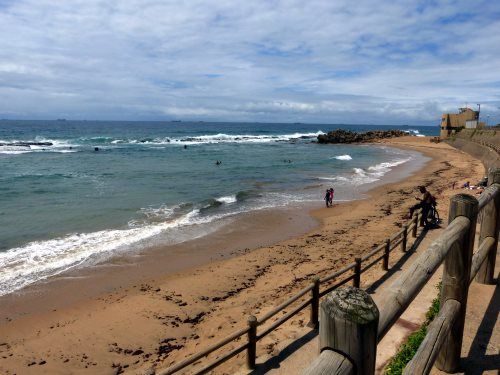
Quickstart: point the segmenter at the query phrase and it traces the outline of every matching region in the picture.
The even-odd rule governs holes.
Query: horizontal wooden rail
[[[445,340],[449,334],[458,315],[460,310],[460,304],[458,301],[449,299],[445,302],[438,315],[427,328],[427,333],[424,339],[413,358],[406,366],[403,373],[405,375],[413,375],[428,374],[432,368],[435,361]]]
[[[332,350],[326,349],[321,352],[321,353],[311,364],[311,365],[302,372],[301,375],[350,375],[355,373],[353,364],[343,355]]]
[[[312,300],[310,297],[309,299],[303,302],[299,305],[274,322],[267,328],[261,333],[257,335],[257,339],[259,340],[284,323],[292,317],[310,304],[311,304]]]
[[[194,374],[199,375],[204,374],[210,371],[229,359],[244,351],[244,350],[248,348],[248,343],[239,346],[233,349],[219,358],[218,358],[207,365],[200,369],[195,371]]]
[[[493,184],[486,188],[480,196],[478,200],[479,204],[477,209],[481,210],[494,198],[496,194],[499,194],[500,186],[499,184]]]
[[[376,342],[380,341],[444,261],[442,281],[440,294],[441,308],[437,317],[427,326],[427,333],[416,354],[404,369],[404,375],[429,374],[434,364],[438,369],[447,373],[456,373],[460,362],[469,283],[477,276],[479,282],[488,283],[488,278],[481,274],[486,263],[489,270],[494,269],[500,223],[500,168],[490,173],[490,186],[479,199],[467,194],[457,194],[450,199],[449,224],[436,240],[405,270],[401,273],[400,277],[381,293],[379,304],[372,309],[374,303],[370,296],[359,288],[345,287],[328,294],[321,305],[320,350],[327,349],[336,353],[321,354],[303,374],[308,375],[318,375],[352,373],[371,375],[375,372]],[[357,277],[373,265],[380,259],[384,259],[384,270],[387,263],[389,251],[402,242],[402,252],[406,250],[408,231],[413,229],[412,236],[419,224],[417,215],[409,226],[405,224],[402,240],[396,234],[386,241],[384,255],[361,268],[361,259],[357,258]],[[475,240],[477,218],[480,211],[483,215],[477,252],[473,252]],[[339,368],[347,360],[355,368]],[[368,255],[376,255],[375,250]]]
[[[479,246],[477,252],[473,255],[471,269],[471,273],[469,283],[473,280],[492,248],[495,246],[495,238],[491,237],[486,237]]]
[[[320,284],[322,284],[336,278],[346,272],[352,269],[354,269],[355,265],[355,263],[351,263],[349,264],[343,268],[337,271],[332,274],[328,275],[325,277],[320,279]]]
[[[246,327],[235,332],[224,339],[196,354],[195,354],[163,371],[159,371],[157,375],[169,375],[174,373],[195,362],[211,353],[232,341],[248,333],[249,329],[250,328]]]
[[[396,241],[391,244],[390,248],[391,252],[393,250],[403,242],[403,238],[400,238],[400,239]]]
[[[408,226],[408,230],[412,230],[415,226],[416,224],[413,220],[412,223]]]
[[[402,236],[405,230],[403,227],[401,230],[397,232],[389,238],[391,241],[391,242],[397,238]]]
[[[383,243],[375,248],[367,254],[365,256],[361,257],[362,261],[364,261],[375,255],[383,250],[384,250],[385,246],[386,246],[385,243]]]
[[[422,253],[412,265],[402,272],[401,276],[389,287],[385,290],[381,297],[380,308],[380,318],[378,330],[378,340],[381,340],[389,329],[404,311],[436,270],[450,250],[454,243],[458,241],[468,229],[471,223],[469,219],[463,216],[454,219],[443,232],[440,237],[431,244],[426,252]]]
[[[354,279],[355,275],[354,274],[329,287],[320,293],[320,297],[322,297],[325,295],[341,286]]]
[[[385,254],[383,254],[373,260],[368,264],[364,266],[361,270],[362,273],[369,269],[379,262],[381,260],[384,258]]]
[[[313,286],[309,285],[310,286],[305,287],[294,296],[293,296],[286,301],[276,307],[270,311],[260,318],[257,319],[258,325],[262,324],[275,315],[285,308],[287,307],[312,290]]]
[[[392,250],[405,241],[405,230],[407,235],[411,229],[414,233],[418,225],[416,216],[410,220],[410,225],[404,227],[381,244],[362,257],[361,262],[365,261],[374,256],[382,252],[382,254],[368,264],[361,268],[359,274],[353,274],[329,286],[315,296],[304,301],[264,329],[261,333],[255,336],[255,340],[258,341],[291,318],[309,305],[314,303],[313,299],[322,297],[332,291],[359,277],[364,272],[382,260],[386,263],[388,257],[387,246],[390,246]],[[173,374],[194,363],[233,341],[249,333],[251,328],[247,327],[232,334],[226,338],[200,352],[193,355],[174,365],[163,371],[158,371],[158,374],[165,375]],[[300,290],[300,291],[256,320],[256,326],[260,326],[286,308],[314,289],[316,284],[312,284]],[[206,373],[232,357],[249,348],[249,342],[231,350],[202,368],[193,372],[199,374]],[[356,261],[333,273],[318,280],[319,285],[326,284],[352,270],[355,271],[357,266]],[[420,210],[415,211],[419,214]]]

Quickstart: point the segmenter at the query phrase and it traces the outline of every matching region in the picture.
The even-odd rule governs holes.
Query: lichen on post
[[[351,286],[347,286],[338,289],[327,295],[320,308],[320,350],[330,349],[340,353],[347,357],[354,365],[356,374],[374,374],[375,366],[377,339],[377,330],[379,318],[379,312],[375,303],[369,294],[362,290]]]

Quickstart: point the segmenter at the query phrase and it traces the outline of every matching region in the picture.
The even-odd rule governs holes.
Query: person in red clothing
[[[329,191],[329,203],[331,207],[333,204],[334,193],[334,189],[332,188],[330,188]]]

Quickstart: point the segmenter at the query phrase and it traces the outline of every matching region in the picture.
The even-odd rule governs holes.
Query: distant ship
[[[55,121],[62,121],[60,122],[64,121],[68,121],[64,118],[59,118]]]

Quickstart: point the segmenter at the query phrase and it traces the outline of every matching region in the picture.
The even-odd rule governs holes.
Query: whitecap
[[[284,134],[280,135],[263,135],[241,134],[227,134],[221,133],[213,135],[188,136],[183,138],[173,139],[168,139],[168,143],[187,145],[222,143],[265,143],[289,141],[294,141],[302,139],[313,139],[324,132],[320,130],[316,132]]]
[[[407,162],[412,159],[410,158],[400,159],[389,162],[383,162],[369,167],[365,169],[361,168],[353,168],[353,173],[349,175],[335,176],[321,176],[317,178],[321,180],[335,181],[344,185],[352,185],[357,186],[361,185],[375,182],[379,180],[386,174],[392,170],[392,168],[398,166]]]
[[[415,136],[420,137],[424,137],[426,136],[422,134],[418,131],[420,130],[412,129],[410,129],[406,132],[409,133],[413,133]]]
[[[227,204],[235,203],[237,200],[236,195],[232,195],[230,196],[225,196],[217,198],[216,197],[216,201]]]
[[[333,157],[334,159],[341,160],[345,161],[352,160],[352,157],[350,155],[346,154],[345,155],[341,155]]]

